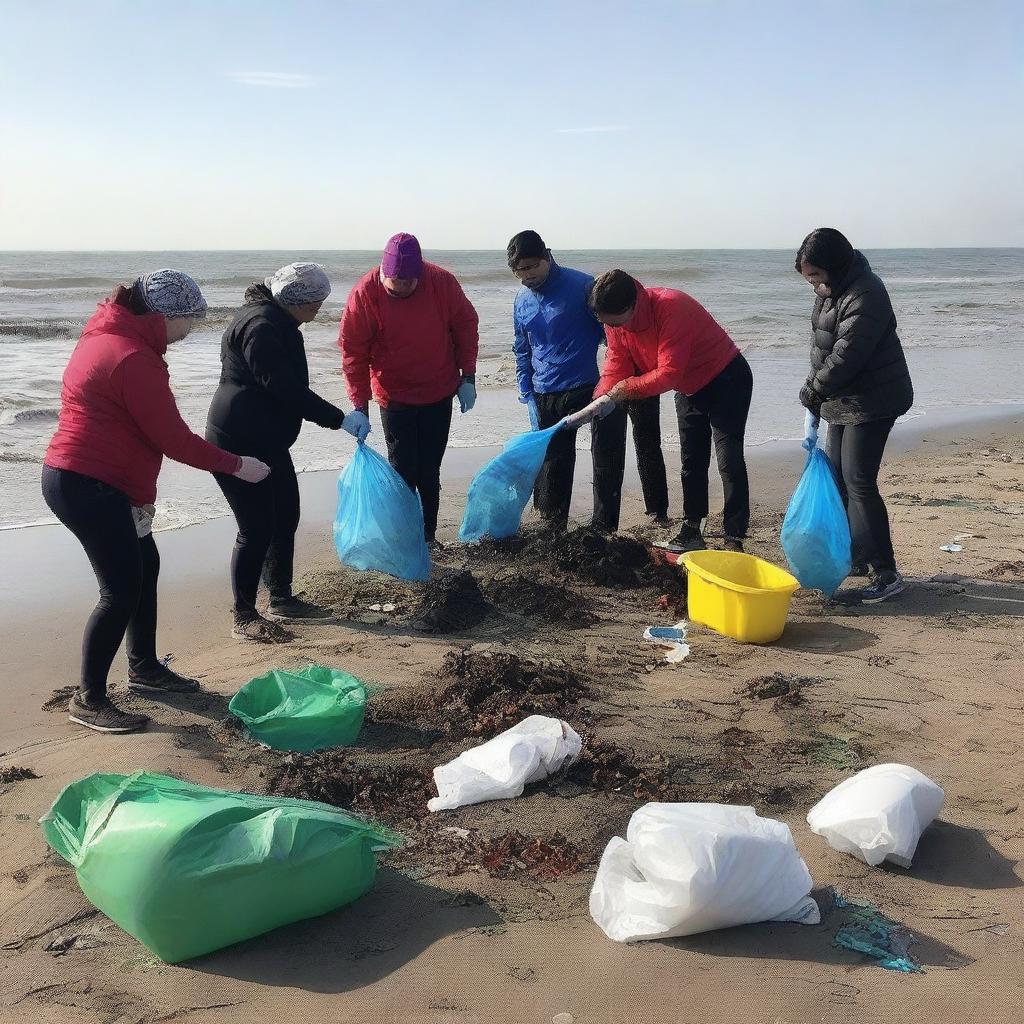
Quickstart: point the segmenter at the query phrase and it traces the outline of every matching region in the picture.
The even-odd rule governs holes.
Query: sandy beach
[[[578,1022],[744,1022],[774,1024],[1016,1020],[1024,1007],[1022,735],[1024,720],[1024,414],[966,422],[912,421],[898,426],[882,474],[898,558],[914,585],[901,599],[873,608],[841,608],[803,591],[796,595],[785,634],[774,646],[743,646],[695,626],[688,660],[673,667],[639,639],[644,626],[674,622],[684,590],[675,570],[643,570],[615,577],[529,543],[470,552],[453,545],[439,561],[444,587],[432,596],[389,580],[340,570],[329,543],[336,473],[305,473],[297,575],[315,596],[337,602],[339,621],[296,628],[296,642],[278,648],[245,646],[227,638],[229,518],[161,534],[160,649],[204,683],[203,695],[158,702],[127,698],[154,718],[147,733],[114,739],[75,728],[46,702],[74,681],[82,623],[95,598],[92,575],[76,541],[58,526],[0,533],[6,713],[0,725],[0,1020],[85,1024],[174,1021],[202,1024],[260,1021],[545,1022],[564,1012]],[[37,821],[64,785],[92,772],[145,769],[220,787],[333,800],[381,819],[410,838],[406,848],[383,858],[375,891],[351,906],[177,966],[164,965],[87,903],[70,868],[46,847]],[[763,924],[661,942],[621,945],[607,940],[588,916],[587,895],[602,848],[647,799],[741,802],[788,823],[813,877],[823,917],[820,926]],[[251,676],[313,659],[386,686],[373,700],[356,747],[297,760],[257,748],[224,723],[227,699]],[[946,788],[946,808],[922,840],[912,869],[874,868],[830,849],[804,822],[808,807],[854,770],[888,760],[913,764]],[[559,714],[581,729],[589,752],[569,774],[530,788],[523,797],[428,816],[429,770],[536,707]],[[921,974],[899,975],[832,943],[845,918],[833,894],[870,902],[911,931]],[[788,442],[750,451],[755,516],[748,550],[781,564],[777,529],[803,464],[799,446]],[[462,448],[446,459],[440,538],[453,540],[469,478],[492,450]],[[645,522],[629,467],[622,533],[646,541],[661,535]],[[488,672],[512,680],[490,703],[474,703],[474,689]],[[589,458],[580,453],[574,514],[589,508]],[[674,515],[679,511],[678,452],[666,451]],[[939,550],[959,534],[970,534],[958,555]],[[385,600],[397,605],[390,616],[369,610]]]

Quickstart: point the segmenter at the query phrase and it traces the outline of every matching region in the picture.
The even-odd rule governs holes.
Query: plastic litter
[[[952,543],[940,547],[940,550],[949,553],[959,553],[964,550],[963,545]]]
[[[356,740],[363,724],[367,692],[365,684],[344,671],[313,665],[297,671],[273,670],[246,683],[232,698],[228,706],[230,712],[243,722],[254,739],[275,749],[303,752],[348,745]]]
[[[203,787],[162,775],[141,772],[131,775],[93,774],[66,787],[40,822],[48,844],[74,868],[83,893],[98,909],[164,961],[175,964],[299,920],[324,914],[358,899],[372,887],[376,869],[375,851],[401,845],[401,837],[337,808],[314,802],[258,796]]]
[[[820,425],[820,418],[809,410],[805,410],[804,436],[802,447],[809,452],[813,450],[818,444],[818,437]]]
[[[836,482],[832,465],[824,451],[815,446],[810,452],[802,477],[790,501],[781,531],[781,543],[791,569],[803,588],[818,589],[830,597],[848,575],[851,568],[851,538],[848,519]]]
[[[835,908],[852,910],[852,920],[839,929],[833,940],[836,946],[865,954],[876,960],[880,966],[886,969],[906,973],[922,973],[922,968],[909,956],[909,948],[916,940],[915,936],[902,925],[889,919],[872,904],[866,901],[846,899],[837,893],[835,900]]]
[[[921,834],[941,811],[944,801],[944,790],[917,769],[901,764],[882,764],[867,768],[836,786],[809,811],[807,821],[812,831],[824,837],[832,848],[858,857],[873,867],[887,860],[903,867],[910,867]]]
[[[952,539],[953,543],[961,543],[967,540],[974,539],[975,535],[968,533],[962,533],[955,535]]]
[[[469,488],[466,508],[458,539],[463,542],[475,542],[487,537],[501,539],[512,536],[518,531],[524,509],[529,499],[552,437],[562,427],[560,423],[543,430],[534,430],[514,436],[506,444],[503,451],[489,462],[476,474]]]
[[[575,760],[582,748],[581,737],[564,721],[535,714],[483,744],[464,752],[452,761],[434,769],[434,779],[439,796],[428,801],[429,811],[448,810],[485,801],[520,797],[526,785],[539,781],[555,773]]]
[[[644,641],[658,645],[667,649],[665,660],[674,664],[682,661],[690,654],[690,648],[686,640],[688,623],[684,620],[671,627],[661,627],[657,626],[647,627],[641,637]]]
[[[796,848],[790,830],[783,822],[759,817],[752,807],[707,803],[650,803],[633,813],[625,838],[613,837],[604,851],[590,896],[590,914],[610,939],[623,942],[689,935],[716,929],[769,920],[819,924],[820,912],[810,894],[812,879]]]
[[[418,496],[380,454],[360,442],[352,459],[340,475],[338,485],[338,506],[334,526],[335,547],[341,563],[359,570],[376,570],[407,580],[425,581],[430,575],[430,557],[424,535],[422,507]]]

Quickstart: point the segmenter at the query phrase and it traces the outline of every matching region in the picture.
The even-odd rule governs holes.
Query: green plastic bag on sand
[[[250,680],[233,696],[228,710],[245,724],[253,738],[275,749],[302,752],[349,745],[355,741],[363,724],[367,691],[365,684],[344,671],[313,665],[295,672],[276,670]]]
[[[41,822],[47,843],[75,868],[79,884],[91,903],[163,961],[173,963],[196,957],[296,921],[321,915],[354,901],[372,888],[376,869],[375,851],[401,845],[400,836],[326,804],[206,788],[161,775],[142,772],[132,775],[94,774],[65,787]]]

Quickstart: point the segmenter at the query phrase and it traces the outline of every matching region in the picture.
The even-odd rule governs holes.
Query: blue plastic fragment
[[[835,908],[851,910],[852,920],[839,929],[833,941],[836,946],[865,954],[873,959],[884,969],[907,973],[923,973],[922,967],[909,956],[909,946],[916,940],[912,933],[902,925],[889,919],[868,901],[849,900],[837,894],[835,898]]]

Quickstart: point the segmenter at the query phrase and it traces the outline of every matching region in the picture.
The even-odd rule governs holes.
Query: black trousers
[[[231,575],[235,617],[249,620],[256,615],[256,600],[261,576],[269,592],[272,602],[288,600],[292,595],[295,534],[300,520],[299,488],[290,453],[285,450],[258,456],[271,467],[271,474],[258,484],[248,483],[230,475],[215,474],[215,478],[235,516],[238,531],[231,559]]]
[[[713,441],[724,491],[724,531],[727,536],[740,538],[746,536],[750,518],[749,484],[744,455],[744,435],[751,400],[753,381],[749,365],[741,353],[705,387],[692,396],[676,393],[675,400],[681,449],[681,476],[683,495],[684,517],[688,522],[697,523],[709,514],[709,470]]]
[[[877,479],[886,443],[895,422],[895,417],[861,424],[844,426],[829,425],[826,451],[835,469],[850,524],[854,562],[868,565],[877,572],[895,571],[896,565],[887,510],[878,488]]]
[[[453,405],[451,397],[439,402],[420,406],[391,403],[380,411],[390,463],[412,489],[419,494],[423,508],[425,537],[429,542],[435,538],[441,489],[440,469],[448,443]]]
[[[156,668],[157,586],[160,562],[153,535],[138,538],[128,495],[96,479],[69,471],[44,466],[42,473],[42,494],[51,511],[78,539],[87,554],[99,584],[100,598],[89,619],[83,636],[80,690],[87,699],[94,701],[106,697],[108,673],[116,654],[127,633],[127,654],[131,669],[144,671]]]
[[[591,424],[591,452],[593,468],[593,526],[614,532],[618,527],[625,465],[625,444],[627,417],[631,420],[646,510],[654,516],[666,516],[668,507],[667,480],[661,446],[659,397],[623,403],[612,414]],[[576,457],[575,432],[564,431],[554,434],[535,486],[535,508],[550,525],[560,528],[567,526],[572,494]],[[566,391],[535,395],[541,430],[552,426],[564,417],[580,410],[592,402],[594,384]]]

